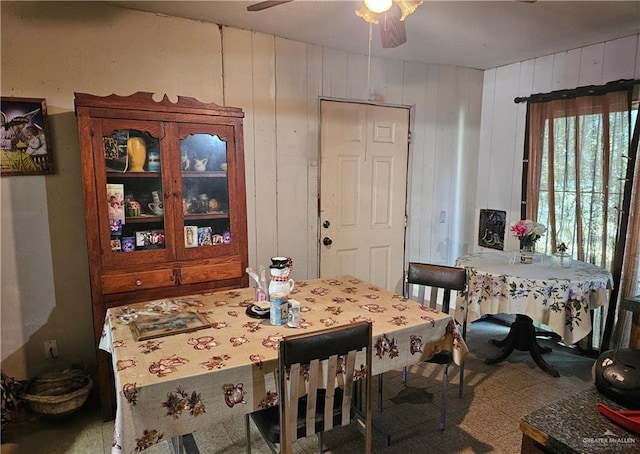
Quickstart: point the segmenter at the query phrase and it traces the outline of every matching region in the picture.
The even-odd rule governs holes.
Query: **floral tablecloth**
[[[254,302],[254,292],[251,288],[145,302],[107,310],[100,348],[112,354],[117,400],[113,453],[129,453],[138,452],[163,440],[210,427],[222,420],[252,412],[277,403],[275,375],[278,342],[282,337],[305,330],[312,331],[335,325],[344,325],[360,320],[373,321],[373,362],[372,371],[374,375],[423,361],[444,350],[452,351],[457,364],[461,364],[468,350],[451,316],[426,307],[351,276],[341,276],[336,278],[298,281],[290,297],[301,303],[301,323],[299,328],[290,328],[286,325],[271,325],[269,320],[250,318],[245,309]],[[163,312],[184,314],[192,311],[202,315],[211,326],[200,330],[140,341],[135,338],[129,322]]]
[[[466,267],[469,271],[468,304],[464,305],[464,298],[458,298],[455,319],[464,320],[464,312],[468,310],[467,321],[471,322],[478,319],[485,314],[525,314],[535,321],[546,325],[562,337],[563,341],[568,344],[574,344],[589,334],[592,328],[589,310],[605,305],[608,300],[607,289],[611,288],[613,282],[611,274],[606,270],[597,266],[579,261],[573,261],[570,268],[553,267],[551,257],[537,257],[532,264],[510,263],[507,253],[493,252],[484,252],[459,257],[456,261],[456,267]]]

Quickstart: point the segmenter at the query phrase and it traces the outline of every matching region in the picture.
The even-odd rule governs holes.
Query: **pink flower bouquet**
[[[511,226],[510,230],[517,236],[521,243],[521,247],[531,247],[546,231],[546,227],[539,223],[529,220],[520,220]]]

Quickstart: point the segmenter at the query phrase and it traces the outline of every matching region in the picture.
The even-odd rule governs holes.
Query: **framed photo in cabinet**
[[[52,174],[54,170],[53,154],[47,120],[47,109],[45,99],[33,98],[1,97],[1,101],[0,154],[0,175],[4,176],[19,175],[37,175]]]
[[[184,237],[185,247],[189,248],[198,246],[198,226],[184,226]]]

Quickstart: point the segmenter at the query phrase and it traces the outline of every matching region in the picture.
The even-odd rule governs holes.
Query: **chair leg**
[[[383,375],[381,372],[378,376],[378,393],[377,400],[378,412],[382,413],[382,408],[383,380]]]
[[[446,407],[447,381],[448,383],[448,369],[449,365],[447,364],[444,368],[443,378],[442,395],[441,409],[440,420],[440,429],[443,430],[445,429]]]
[[[245,414],[245,423],[246,443],[246,454],[251,454],[251,441],[250,420],[250,416],[249,414]]]
[[[464,371],[464,360],[460,366],[460,375],[459,394],[459,398],[463,397],[464,372]],[[467,325],[466,313],[465,316],[462,326],[462,339],[466,341]]]
[[[176,436],[178,437],[173,437],[170,439],[170,443],[174,454],[182,454],[183,451],[182,436]]]
[[[323,453],[323,432],[319,432],[318,435],[318,453],[321,454]]]

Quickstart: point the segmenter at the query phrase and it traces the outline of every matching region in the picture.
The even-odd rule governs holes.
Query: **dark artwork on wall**
[[[0,176],[23,175],[45,175],[54,173],[53,155],[48,127],[46,100],[39,98],[2,97],[0,103],[0,114],[2,123],[0,127]]]
[[[504,241],[506,217],[506,211],[493,210],[487,209],[480,209],[479,230],[479,246],[489,248],[500,250],[504,250]]]

